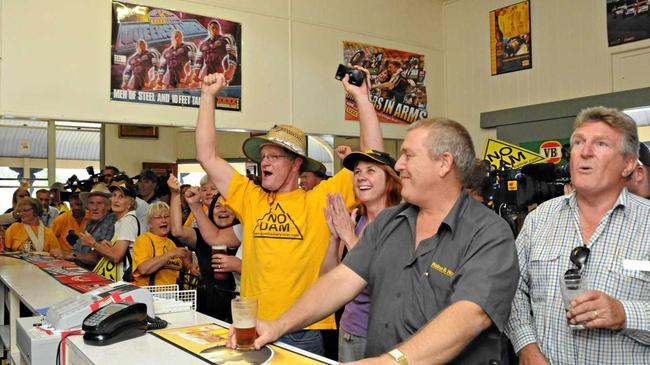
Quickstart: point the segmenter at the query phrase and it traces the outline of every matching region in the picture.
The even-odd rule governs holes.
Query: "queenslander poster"
[[[111,82],[111,100],[170,105],[199,107],[200,101],[200,81],[205,75],[216,72],[224,73],[229,85],[217,96],[216,109],[241,110],[241,24],[223,19],[207,17],[169,10],[114,1],[112,7]]]
[[[522,1],[522,2],[494,10],[490,12],[490,38],[491,60],[491,74],[495,75],[532,68],[532,59],[530,13],[530,6],[529,1]]]
[[[426,90],[424,83],[426,72],[424,68],[424,56],[419,54],[358,43],[344,41],[344,64],[359,65],[369,70],[371,84],[370,88],[371,100],[376,110],[380,122],[400,124],[409,124],[419,119],[426,118],[428,114],[426,108],[427,101]],[[358,107],[352,98],[348,93],[345,100],[345,120],[358,120]]]

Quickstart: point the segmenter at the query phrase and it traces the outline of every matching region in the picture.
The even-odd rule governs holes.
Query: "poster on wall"
[[[365,44],[343,41],[344,64],[359,65],[369,70],[371,84],[370,88],[371,100],[377,112],[380,123],[409,124],[417,120],[427,117],[427,97],[424,82],[426,74],[424,60],[424,56],[409,52],[384,48]],[[345,120],[358,120],[358,108],[351,96],[347,93],[345,101]]]
[[[532,68],[532,59],[530,13],[530,5],[528,0],[515,4],[497,9],[490,12],[490,38],[491,60],[491,75],[496,75]]]
[[[200,80],[207,74],[218,72],[225,74],[228,85],[217,97],[216,109],[241,110],[241,24],[223,19],[196,15],[164,9],[113,1],[112,8],[111,79],[111,100],[180,106],[198,107],[200,103]]]
[[[650,5],[646,0],[633,1],[619,0],[608,0],[606,5],[607,17],[608,45],[612,46],[637,41],[644,39],[650,38],[650,13],[649,9]]]

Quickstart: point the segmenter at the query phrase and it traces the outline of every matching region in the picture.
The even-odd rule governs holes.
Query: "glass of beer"
[[[212,255],[219,254],[227,255],[227,246],[225,245],[215,245],[217,246],[212,246]],[[228,277],[228,273],[222,272],[217,272],[213,270],[213,276],[215,280],[223,280],[227,278]]]
[[[236,342],[236,346],[237,350],[245,351],[254,350],[254,343],[256,336],[256,321],[257,317],[258,303],[256,298],[238,297],[231,301],[231,306],[233,322],[233,326],[235,330]]]

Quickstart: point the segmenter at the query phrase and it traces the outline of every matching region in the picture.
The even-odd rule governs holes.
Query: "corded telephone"
[[[153,299],[151,294],[147,289],[124,282],[117,282],[93,290],[78,296],[66,299],[51,306],[48,310],[46,316],[47,322],[51,324],[55,329],[59,330],[78,329],[82,324],[83,319],[96,310],[111,302],[137,302],[146,303],[148,310],[148,315],[154,317]]]
[[[168,324],[164,321],[159,319],[153,319],[147,316],[147,306],[143,303],[131,303],[121,302],[110,304],[101,308],[87,316],[83,321],[82,328],[85,332],[83,338],[85,343],[90,345],[101,346],[109,345],[118,342],[144,335],[148,329],[163,328]],[[152,321],[152,325],[147,323]]]

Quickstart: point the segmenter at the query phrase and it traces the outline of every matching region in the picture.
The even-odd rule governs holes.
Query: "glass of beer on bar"
[[[214,245],[216,246],[212,246],[212,255],[219,254],[227,255],[227,246],[225,245]],[[215,280],[223,280],[228,278],[228,273],[223,272],[219,272],[213,271],[213,276]]]
[[[258,307],[258,303],[256,298],[238,297],[231,301],[231,305],[233,324],[235,330],[236,342],[236,349],[242,351],[254,350],[254,343],[256,336],[256,323]]]

